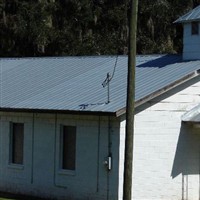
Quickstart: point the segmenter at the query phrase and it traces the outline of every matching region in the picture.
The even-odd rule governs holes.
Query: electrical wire
[[[110,82],[113,78],[115,73],[118,60],[118,56],[117,54],[114,67],[112,75],[109,80]]]
[[[113,72],[111,76],[109,75],[111,74],[107,73],[107,77],[106,78],[103,82],[102,85],[103,87],[107,86],[107,85],[113,78],[115,74],[117,64],[118,60],[118,56],[117,54],[114,66]]]

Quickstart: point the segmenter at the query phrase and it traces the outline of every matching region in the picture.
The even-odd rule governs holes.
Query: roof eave
[[[0,111],[3,112],[13,112],[38,113],[63,114],[83,115],[87,115],[114,116],[119,117],[124,114],[126,113],[126,107],[125,107],[121,109],[120,109],[115,112],[101,111],[97,111],[77,110],[66,110],[46,109],[39,109],[19,108],[0,108]],[[195,71],[168,85],[154,92],[149,95],[145,96],[145,97],[140,99],[135,102],[135,108],[155,98],[180,85],[200,75],[200,68],[199,70],[195,70]]]
[[[193,22],[200,21],[200,18],[196,18],[198,19],[192,19],[186,20],[188,19],[183,20],[179,19],[173,22],[175,24],[180,24],[189,23]]]
[[[159,96],[176,87],[179,86],[184,83],[200,75],[200,69],[198,69],[191,73],[166,86],[160,89],[149,95],[145,96],[145,97],[140,99],[135,102],[135,108],[142,105],[143,104]],[[126,113],[126,107],[125,107],[121,109],[119,109],[116,113],[116,117],[120,117],[122,115]]]
[[[33,113],[40,113],[57,114],[64,114],[81,115],[89,115],[106,116],[116,116],[116,113],[114,112],[96,111],[90,111],[76,110],[78,111],[72,110],[58,110],[54,109],[56,110],[48,109],[36,109],[20,108],[0,108],[0,111],[3,112],[16,112]]]

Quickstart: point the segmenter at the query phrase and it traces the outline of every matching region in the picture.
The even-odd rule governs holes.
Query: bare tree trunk
[[[45,54],[46,44],[45,38],[44,41],[40,44],[36,45],[39,47],[37,47],[39,52],[43,54]],[[50,14],[47,18],[47,20],[45,22],[46,26],[50,28],[54,27],[53,26],[53,22],[52,17]],[[47,3],[45,4],[51,3],[55,3],[55,0],[49,0],[51,1],[43,0],[38,0],[39,3]]]
[[[5,26],[7,26],[7,22],[6,11],[5,10],[6,4],[5,0],[4,0],[2,4],[3,4],[3,22]]]

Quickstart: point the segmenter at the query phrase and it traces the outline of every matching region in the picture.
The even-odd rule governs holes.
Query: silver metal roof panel
[[[92,57],[71,57],[49,58],[33,58],[11,59],[0,59],[0,109],[22,109],[68,111],[74,111],[103,112],[114,113],[126,106],[127,70],[127,66],[128,60],[127,56],[119,56],[114,77],[110,84],[110,103],[107,104],[107,88],[103,88],[102,84],[105,79],[108,72],[112,74],[114,66],[116,60],[116,56],[96,56]],[[182,62],[181,56],[173,55],[152,55],[148,56],[137,56],[136,79],[136,89],[135,100],[137,101],[163,88],[187,75],[192,72],[200,68],[200,61]]]
[[[174,23],[184,23],[192,21],[200,21],[200,5],[198,6],[184,15],[177,19]]]
[[[185,122],[200,122],[200,105],[199,105],[195,107],[189,111],[185,113],[182,117],[182,121]]]

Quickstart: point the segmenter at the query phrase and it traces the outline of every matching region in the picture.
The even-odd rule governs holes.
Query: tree
[[[36,0],[0,0],[0,56],[37,56],[70,55],[90,55],[113,54],[127,54],[128,40],[127,0]],[[173,21],[190,9],[199,4],[200,0],[178,0],[174,1],[170,0],[158,0],[152,1],[144,0],[140,0],[139,9],[137,48],[139,54],[158,53],[170,53],[181,52],[181,46],[182,30],[180,26],[177,33],[176,26],[173,25]]]

